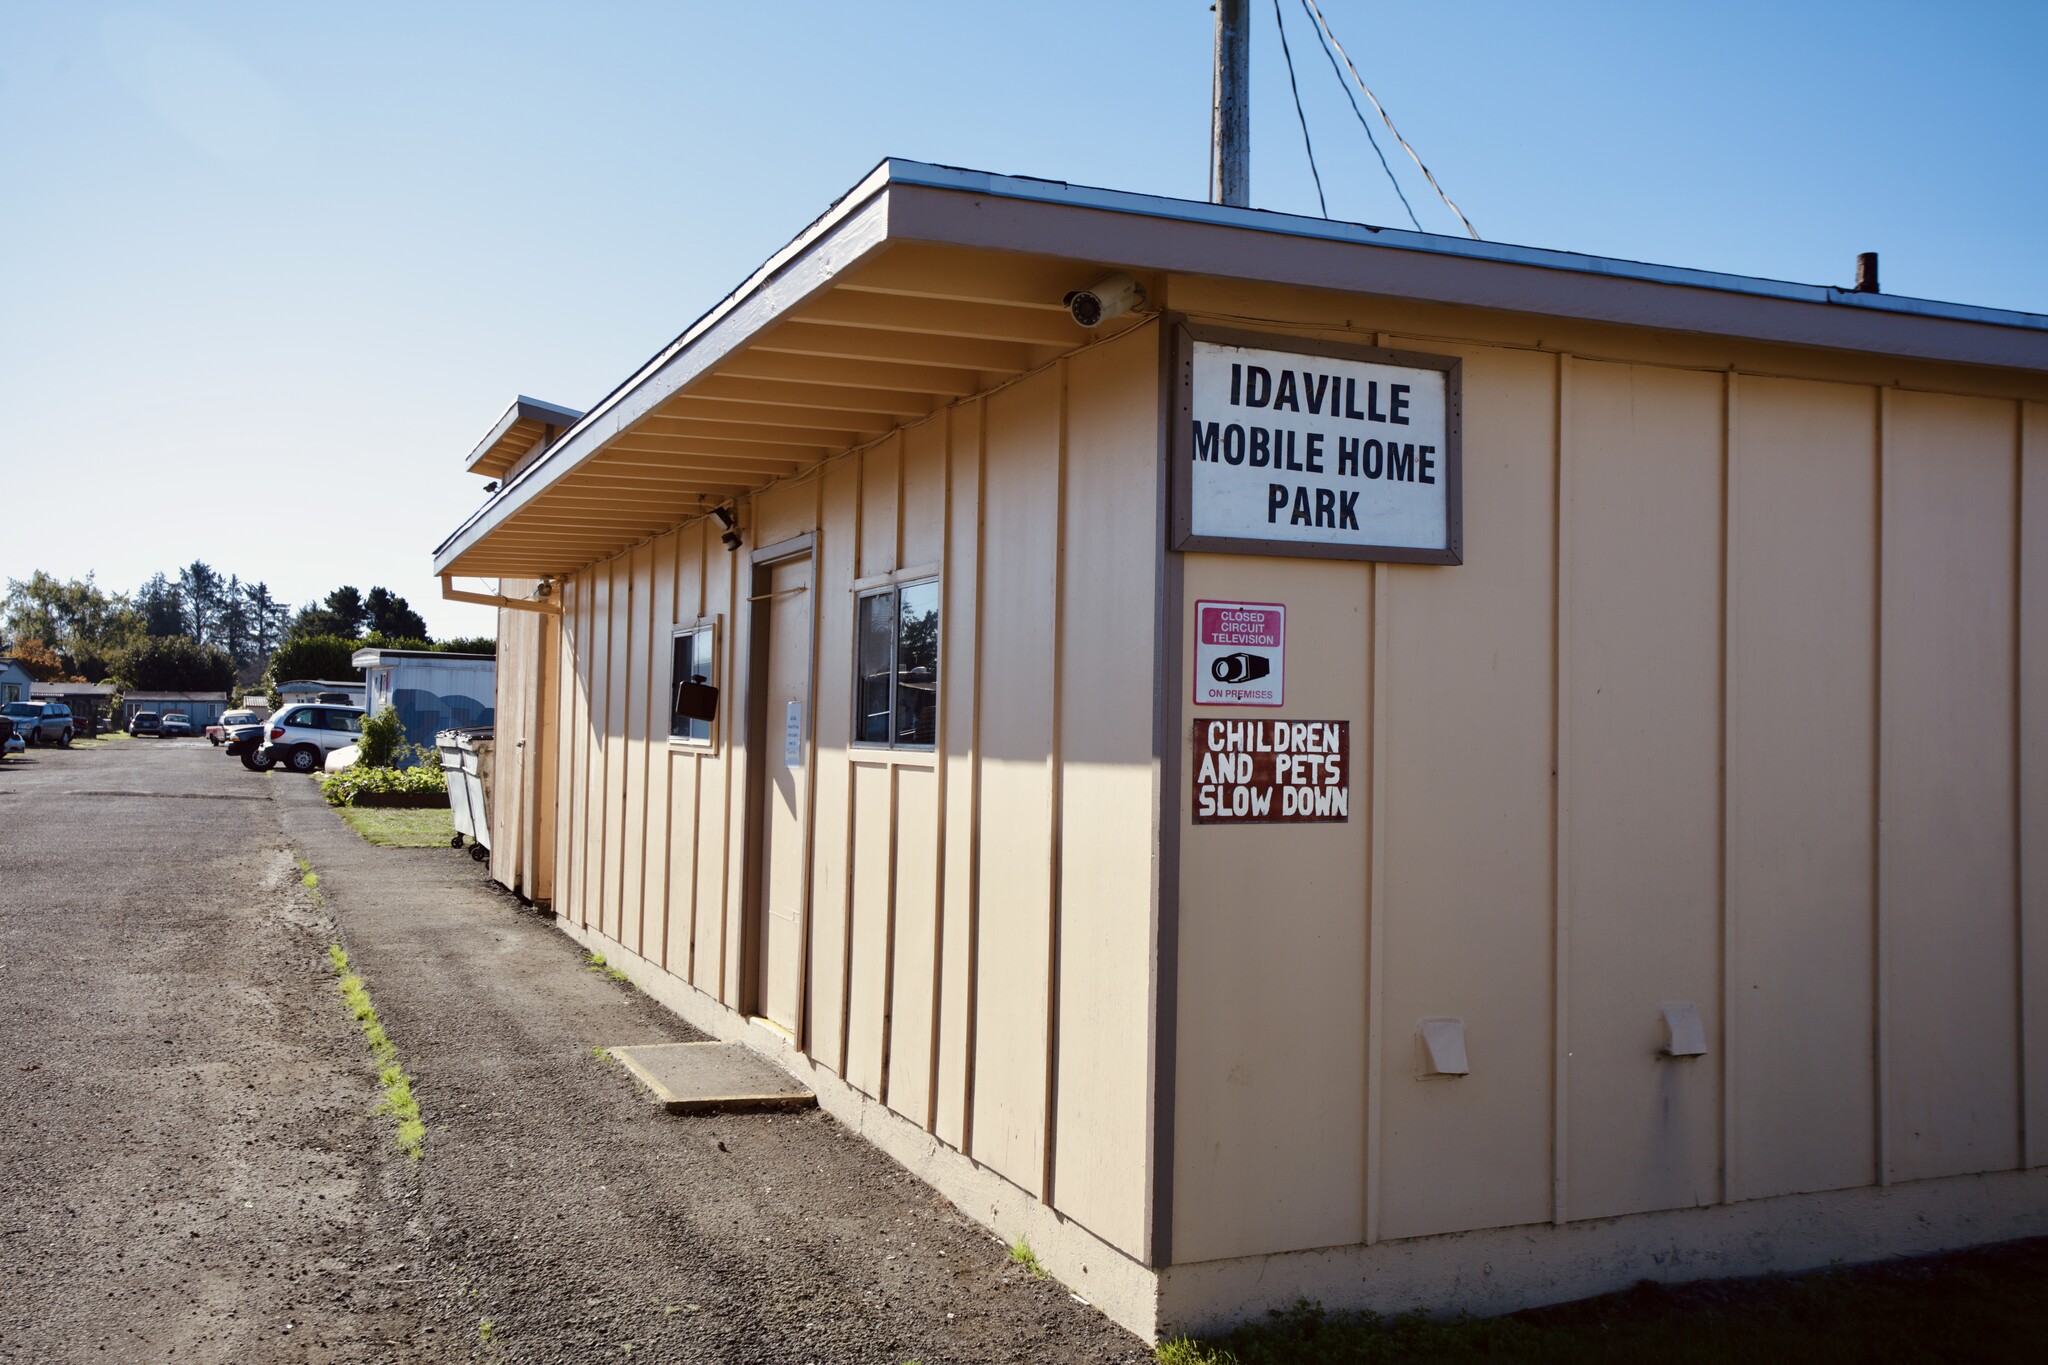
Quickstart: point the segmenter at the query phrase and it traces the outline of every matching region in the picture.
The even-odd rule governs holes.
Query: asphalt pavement
[[[587,966],[576,946],[453,849],[376,849],[358,838],[299,776],[250,773],[203,740],[134,740],[70,752],[35,750],[0,767],[0,1178],[0,1360],[344,1361],[636,1359],[735,1362],[1140,1361],[1150,1352],[1051,1280],[1038,1280],[941,1198],[823,1114],[670,1116],[598,1049],[696,1037],[654,1002]],[[344,943],[413,1082],[427,1131],[421,1160],[405,1157],[377,1105],[376,1068],[337,992],[326,950]],[[301,858],[318,874],[317,894],[302,883]]]

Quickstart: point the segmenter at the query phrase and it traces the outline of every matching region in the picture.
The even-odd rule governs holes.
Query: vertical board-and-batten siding
[[[1189,556],[1183,632],[1204,595],[1289,604],[1288,716],[1353,719],[1353,823],[1340,828],[1193,829],[1183,781],[1174,1263],[1813,1192],[2048,1160],[2048,561],[2048,404],[1920,391],[1972,376],[1586,329],[1317,300],[1306,294],[1176,280],[1175,305],[1398,348],[1463,358],[1466,563],[1442,568],[1322,564]],[[1473,1074],[1459,1080],[1415,1079],[1415,1021],[1438,1013],[1464,1018]],[[1688,1062],[1658,1057],[1664,1001],[1698,1005],[1709,1053]],[[1352,652],[1364,691],[1348,698],[1307,679]],[[1345,627],[1338,603],[1370,617],[1368,648]],[[1352,1038],[1366,1038],[1374,1064],[1360,1085]],[[1402,330],[1356,331],[1377,310]]]
[[[2023,1007],[2021,1062],[2038,1078],[2048,1062],[2048,402],[2023,405],[2021,479],[2018,686],[2020,789],[2017,807],[2020,845],[2021,941],[2018,957]],[[2028,1080],[2023,1072],[2025,1165],[2048,1165],[2048,1083]]]
[[[743,860],[748,557],[757,547],[816,533],[809,804],[810,896],[801,1045],[813,1060],[1135,1257],[1144,1253],[1152,888],[1152,657],[1156,585],[1157,339],[1143,327],[752,498],[742,518],[747,547],[729,555],[699,520],[592,566],[563,583],[557,909],[734,1008],[745,1006],[739,933],[746,892]],[[942,591],[940,734],[933,752],[853,748],[854,581],[936,569]],[[715,749],[669,745],[664,731],[670,627],[715,615],[722,704]]]

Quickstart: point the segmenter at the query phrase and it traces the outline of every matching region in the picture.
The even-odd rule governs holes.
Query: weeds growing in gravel
[[[1047,1273],[1040,1263],[1035,1253],[1023,1238],[1019,1238],[1009,1246],[1009,1259],[1027,1270],[1036,1278],[1047,1278]]]
[[[391,1116],[396,1124],[396,1144],[412,1160],[422,1159],[425,1128],[413,1090],[413,1081],[400,1062],[397,1051],[381,1023],[362,978],[351,969],[346,952],[338,943],[329,946],[328,955],[339,977],[338,988],[362,1030],[367,1044],[379,1065],[379,1081],[382,1093],[374,1112]]]
[[[605,955],[598,951],[585,951],[585,970],[599,972],[616,982],[626,985],[632,984],[626,972],[619,968],[608,965]]]

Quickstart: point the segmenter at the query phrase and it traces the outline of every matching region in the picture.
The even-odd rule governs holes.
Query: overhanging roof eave
[[[461,556],[630,426],[890,243],[900,241],[1118,264],[1131,269],[1189,274],[1919,360],[2048,373],[2048,317],[1422,234],[890,160],[884,162],[710,311],[633,374],[435,548],[435,573],[459,573]]]
[[[886,161],[824,216],[762,266],[747,281],[599,403],[541,457],[511,480],[434,550],[433,572],[456,572],[454,561],[492,528],[529,503],[542,490],[596,453],[607,441],[776,320],[829,286],[834,278],[886,244],[888,166]]]

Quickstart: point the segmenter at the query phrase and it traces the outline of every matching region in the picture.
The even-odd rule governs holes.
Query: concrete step
[[[652,1091],[670,1114],[791,1110],[815,1107],[815,1095],[777,1067],[742,1046],[718,1041],[611,1047],[606,1051]]]

